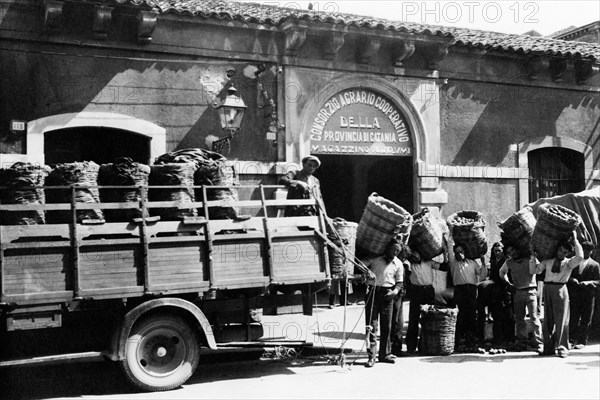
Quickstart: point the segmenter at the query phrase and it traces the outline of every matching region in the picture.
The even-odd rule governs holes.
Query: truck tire
[[[164,391],[176,388],[185,383],[193,374],[198,364],[200,355],[200,346],[197,333],[183,318],[177,316],[164,314],[157,314],[144,319],[134,325],[128,338],[125,349],[125,358],[121,361],[121,365],[129,381],[139,388],[148,391]]]

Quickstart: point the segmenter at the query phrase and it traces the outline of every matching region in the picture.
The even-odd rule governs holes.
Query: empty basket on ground
[[[536,252],[539,260],[554,258],[556,254],[558,243],[571,237],[574,230],[579,226],[581,219],[577,213],[561,205],[545,203],[539,206],[537,214],[537,222],[532,235],[531,241]]]
[[[99,170],[98,183],[101,186],[129,186],[126,188],[106,188],[100,189],[100,197],[102,202],[121,203],[134,202],[139,205],[135,208],[111,209],[105,209],[104,213],[107,221],[114,222],[125,222],[133,219],[142,217],[142,210],[139,206],[142,196],[141,190],[145,190],[149,182],[150,167],[146,165],[135,162],[130,158],[123,157],[117,159],[114,163],[102,165]],[[148,211],[146,209],[144,217],[149,217]],[[142,186],[144,189],[134,188],[134,186],[138,187]]]
[[[194,179],[196,185],[219,186],[229,186],[233,188],[221,189],[215,189],[207,188],[207,201],[221,200],[228,201],[238,201],[238,191],[232,187],[239,184],[235,171],[234,166],[224,161],[214,161],[203,164],[199,167],[195,174]],[[232,206],[230,207],[213,207],[209,208],[210,219],[225,219],[229,218],[234,219],[239,215],[239,206]],[[202,189],[196,189],[196,198],[203,201],[203,196]]]
[[[502,242],[505,248],[508,246],[514,246],[524,256],[530,255],[529,244],[536,224],[536,220],[531,207],[527,206],[515,213],[504,221],[498,224],[499,228],[503,231],[501,234]]]
[[[484,230],[485,228],[485,222],[481,213],[477,211],[464,210],[453,214],[447,218],[447,223],[451,230],[452,237],[455,243],[461,245],[465,253],[465,258],[475,259],[485,255],[487,251],[487,244]]]
[[[336,279],[344,277],[344,274],[351,278],[354,273],[354,264],[353,262],[355,254],[356,236],[358,224],[354,222],[347,221],[342,218],[336,218],[331,222],[336,233],[330,233],[329,237],[339,248],[344,250],[344,253],[333,248],[328,248],[330,267],[332,278]]]
[[[162,201],[177,202],[180,207],[154,208],[151,210],[152,214],[160,216],[162,220],[179,220],[188,217],[197,216],[196,208],[184,208],[185,203],[189,203],[194,202],[194,173],[196,169],[196,164],[191,162],[185,163],[172,163],[152,166],[149,181],[151,186],[176,186],[165,188],[151,188],[149,195],[150,201]]]
[[[30,205],[45,204],[45,195],[43,187],[47,176],[50,169],[45,166],[38,166],[28,163],[19,162],[14,164],[9,168],[0,170],[0,186],[6,187],[1,194],[0,201],[4,204],[26,204]],[[2,223],[12,225],[33,225],[45,223],[45,215],[44,210],[32,210],[28,211],[2,211]]]
[[[46,186],[70,186],[75,188],[68,188],[57,189],[45,187],[46,203],[71,203],[73,199],[77,203],[99,203],[99,192],[97,186],[97,181],[99,165],[91,161],[57,164],[49,174],[46,180]],[[104,222],[103,211],[99,209],[77,210],[76,218],[77,222],[82,222],[86,221],[95,222]],[[68,223],[72,221],[72,211],[52,210],[47,211],[47,220],[51,223]]]
[[[434,305],[421,305],[420,321],[422,326],[421,333],[419,351],[424,354],[429,355],[449,355],[454,352],[456,323],[458,310],[454,308],[447,308]]]
[[[423,260],[428,260],[433,258],[440,254],[442,254],[444,241],[443,237],[444,233],[440,224],[433,216],[426,207],[422,211],[412,216],[413,221],[412,228],[410,232],[409,245],[420,254]]]
[[[372,254],[382,254],[390,240],[402,234],[409,235],[412,225],[412,216],[405,209],[391,201],[373,192],[369,197],[357,229],[357,237],[356,246]]]

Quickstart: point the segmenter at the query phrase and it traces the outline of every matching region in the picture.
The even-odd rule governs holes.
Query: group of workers
[[[587,343],[591,327],[596,291],[600,284],[600,266],[590,256],[595,246],[589,242],[580,243],[574,231],[572,237],[558,244],[556,258],[538,261],[532,248],[526,255],[511,245],[504,248],[500,241],[492,246],[489,271],[484,256],[477,260],[466,258],[464,248],[459,244],[454,244],[451,258],[446,245],[441,260],[423,260],[418,252],[399,240],[392,239],[382,255],[362,259],[371,272],[367,285],[365,308],[368,344],[366,367],[373,367],[377,362],[394,363],[397,357],[416,353],[419,346],[419,322],[421,305],[438,303],[434,285],[435,271],[447,271],[453,296],[442,301],[447,306],[456,306],[458,310],[455,335],[457,351],[477,351],[487,340],[485,327],[489,320],[493,321],[492,342],[496,347],[508,347],[514,351],[535,350],[542,356],[557,355],[563,358],[568,356],[570,350],[583,348]],[[302,159],[302,170],[289,172],[280,181],[288,190],[288,199],[316,198],[321,202],[319,180],[312,175],[321,163],[317,157],[309,156]],[[402,346],[402,305],[405,293],[410,300],[409,319],[405,339],[406,351]],[[286,208],[286,216],[317,214],[314,207],[301,205]]]

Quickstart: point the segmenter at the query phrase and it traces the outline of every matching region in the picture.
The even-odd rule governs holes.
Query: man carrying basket
[[[544,341],[543,350],[539,355],[555,355],[557,345],[558,347],[558,356],[564,358],[568,356],[569,352],[569,294],[566,285],[572,270],[578,266],[583,260],[583,249],[577,238],[576,230],[572,232],[574,246],[567,241],[559,243],[555,258],[544,260],[540,262],[536,259],[533,249],[529,264],[530,272],[538,274],[545,270],[544,289],[544,310],[543,333]],[[574,249],[575,255],[571,258],[566,258]]]

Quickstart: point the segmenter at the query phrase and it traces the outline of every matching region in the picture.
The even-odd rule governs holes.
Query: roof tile
[[[560,40],[543,37],[538,37],[468,29],[404,22],[350,14],[308,10],[264,4],[235,2],[219,0],[116,0],[117,2],[149,6],[161,13],[170,13],[185,14],[212,19],[237,20],[248,23],[268,24],[277,26],[289,20],[301,20],[348,25],[368,29],[377,29],[453,38],[454,44],[489,50],[506,51],[524,54],[531,54],[573,58],[582,58],[600,60],[600,44]]]

